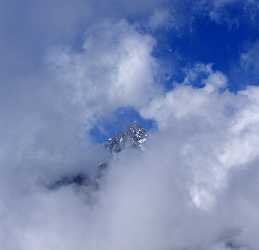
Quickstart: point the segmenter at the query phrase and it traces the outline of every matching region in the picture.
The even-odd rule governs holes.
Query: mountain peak
[[[145,129],[136,122],[132,122],[125,131],[117,134],[112,137],[109,138],[105,144],[105,147],[112,153],[117,153],[128,147],[132,147],[142,149],[142,145],[146,140],[148,136],[148,134]]]

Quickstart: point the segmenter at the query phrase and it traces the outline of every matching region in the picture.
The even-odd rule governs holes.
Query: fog
[[[0,219],[0,248],[4,250],[145,250],[201,250],[258,249],[259,245],[257,234],[259,228],[258,203],[259,161],[259,87],[249,86],[235,93],[228,91],[229,77],[209,64],[198,63],[186,69],[184,78],[180,83],[173,79],[175,88],[166,91],[162,83],[164,62],[153,54],[158,44],[153,32],[162,27],[184,25],[179,16],[169,17],[165,8],[167,1],[126,2],[123,6],[110,4],[107,11],[92,9],[92,2],[75,1],[74,9],[68,6],[62,13],[56,13],[55,7],[48,20],[42,10],[39,18],[34,16],[43,8],[42,4],[36,2],[37,9],[28,15],[28,25],[15,37],[7,27],[19,28],[9,16],[3,17],[5,24],[0,30],[4,37],[14,38],[15,42],[1,42],[0,49],[4,53],[0,63],[3,73],[0,82]],[[115,156],[110,156],[102,145],[94,143],[89,134],[90,130],[104,119],[111,117],[114,111],[122,107],[133,107],[143,118],[156,120],[158,128],[151,133],[143,151],[127,149]],[[61,177],[81,173],[95,179],[99,164],[108,160],[109,165],[97,188],[90,186],[66,185],[54,190],[47,187]],[[144,23],[152,32],[144,32],[138,23],[130,22],[126,18],[134,12],[145,19]],[[247,61],[256,72],[254,54],[259,53],[254,45],[251,50],[241,56],[241,62]],[[69,43],[80,24],[84,26],[79,32],[83,43],[74,47]],[[227,1],[215,1],[210,13],[218,11]],[[43,35],[40,41],[30,39],[39,32]],[[197,89],[191,84],[198,81],[203,86]],[[116,6],[121,10],[120,15],[110,6]],[[12,5],[0,0],[0,6]],[[181,8],[179,2],[175,0],[175,8]],[[43,5],[48,9],[50,2],[46,1]],[[21,39],[28,39],[29,43],[23,43]],[[85,5],[85,12],[80,9]]]

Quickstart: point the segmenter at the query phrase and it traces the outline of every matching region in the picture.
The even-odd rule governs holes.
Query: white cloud
[[[207,208],[215,202],[214,194],[225,187],[228,181],[228,174],[231,169],[249,164],[257,159],[259,155],[257,150],[259,142],[258,137],[259,131],[257,109],[258,111],[258,89],[255,87],[251,87],[246,90],[235,95],[228,92],[220,93],[216,90],[226,84],[226,78],[222,73],[210,71],[209,76],[203,82],[207,84],[203,88],[199,89],[188,86],[179,86],[175,89],[165,94],[154,99],[149,106],[142,109],[142,115],[148,118],[152,118],[158,121],[158,125],[162,131],[172,135],[170,142],[173,144],[179,142],[174,142],[175,138],[180,137],[181,141],[178,147],[181,148],[183,157],[191,161],[190,166],[192,170],[194,166],[193,175],[194,186],[190,189],[193,197],[193,202],[199,207]],[[184,82],[188,82],[196,78],[195,71],[191,70]]]
[[[179,118],[179,119],[194,115],[202,117],[205,119],[210,119],[207,113],[209,109],[216,108],[223,108],[221,107],[214,107],[216,102],[217,94],[212,92],[217,92],[221,88],[226,87],[227,81],[227,77],[222,73],[217,71],[213,71],[212,66],[208,65],[199,64],[194,66],[194,68],[190,69],[186,72],[186,76],[182,84],[177,86],[175,90],[166,93],[153,99],[150,105],[143,108],[142,110],[142,114],[147,117],[152,117],[156,119],[161,127],[165,127],[169,125],[171,119]],[[205,85],[204,88],[199,89],[195,89],[188,85],[195,83],[198,81],[202,82]]]
[[[28,77],[10,78],[8,88],[2,88],[0,102],[1,119],[0,130],[0,241],[4,250],[70,250],[75,249],[104,250],[161,250],[232,249],[225,243],[230,241],[241,249],[258,249],[259,244],[257,235],[259,224],[257,192],[259,176],[258,160],[259,132],[259,87],[250,87],[236,94],[224,90],[229,80],[222,72],[215,71],[211,65],[199,64],[187,71],[183,83],[167,93],[162,93],[155,80],[160,71],[159,62],[152,54],[155,43],[154,37],[142,33],[135,27],[125,21],[112,21],[93,25],[87,29],[84,47],[81,51],[58,50],[51,54],[52,72],[45,68]],[[85,132],[99,118],[124,105],[134,106],[144,117],[153,118],[158,122],[159,131],[153,134],[144,152],[126,151],[113,159],[98,192],[89,192],[88,188],[64,187],[55,191],[45,188],[48,183],[65,174],[76,172],[90,173],[95,171],[98,162],[105,160],[104,149],[90,143]],[[55,10],[47,22],[55,23],[52,33],[61,29],[69,33],[78,23],[76,12],[67,7],[62,15],[67,17],[65,26],[61,17],[56,24]],[[138,7],[142,12],[160,4],[156,1],[141,1],[135,6],[136,2],[126,2],[125,13],[132,13]],[[158,15],[155,19],[156,26],[164,23],[165,18]],[[206,85],[201,88],[190,87],[195,82]]]
[[[257,40],[248,50],[241,54],[240,59],[240,65],[243,71],[252,75],[256,75],[257,76],[259,68],[258,62],[259,52],[258,54],[259,48],[259,43]],[[256,84],[256,82],[252,82],[251,84]]]
[[[227,6],[228,7],[235,6],[239,6],[240,11],[242,11],[246,16],[247,20],[249,20],[251,24],[255,24],[256,26],[255,18],[258,12],[258,10],[259,6],[257,1],[255,0],[250,0],[246,1],[240,0],[221,0],[207,1],[205,0],[204,3],[209,6],[208,7],[209,14],[212,20],[219,23],[225,23],[229,25],[234,27],[239,25],[240,20],[240,16],[236,15],[234,16],[230,16],[228,11],[226,11]]]
[[[216,90],[220,88],[223,88],[227,86],[227,77],[222,73],[217,71],[215,72],[211,72],[206,80],[205,78],[203,82],[206,86],[207,91],[211,92]]]
[[[152,55],[152,51],[155,44],[153,38],[148,35],[139,33],[136,29],[125,21],[117,23],[103,23],[94,27],[86,33],[86,39],[83,52],[78,53],[69,53],[65,52],[58,56],[58,60],[55,53],[53,59],[59,74],[63,81],[64,87],[68,89],[68,94],[76,105],[80,106],[86,119],[90,120],[122,106],[131,106],[138,108],[144,105],[155,95],[159,92],[159,85],[155,83],[155,78],[158,72],[158,64],[156,60]]]
[[[175,24],[176,26],[176,20],[174,20],[174,16],[170,11],[168,8],[166,9],[159,9],[155,11],[154,12],[150,17],[149,20],[148,25],[150,28],[155,30],[161,28],[161,27],[163,28],[168,27],[166,28],[173,27]]]

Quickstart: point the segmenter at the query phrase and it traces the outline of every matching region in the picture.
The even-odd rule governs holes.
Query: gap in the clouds
[[[157,125],[155,121],[151,119],[144,119],[134,108],[130,107],[121,107],[116,110],[107,118],[101,119],[90,131],[90,136],[93,142],[98,143],[103,143],[110,137],[120,132],[125,130],[131,123],[136,122],[144,128],[149,131],[152,130],[157,130]]]

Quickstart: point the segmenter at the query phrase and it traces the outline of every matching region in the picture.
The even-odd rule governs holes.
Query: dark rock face
[[[147,140],[148,136],[147,131],[135,122],[130,124],[126,131],[119,133],[108,139],[104,146],[111,154],[111,156],[118,153],[127,148],[134,148],[142,151],[144,142]],[[104,176],[105,172],[109,166],[109,162],[103,162],[97,166],[97,171],[95,179],[90,179],[86,174],[78,173],[72,174],[74,175],[63,176],[59,178],[54,182],[47,186],[49,190],[56,190],[64,186],[72,185],[77,186],[93,186],[97,188],[99,187],[99,183],[100,179]]]
[[[79,186],[88,186],[90,183],[90,179],[86,175],[79,173],[77,174],[67,176],[63,176],[61,177],[57,180],[49,185],[48,184],[48,189],[52,190],[56,190],[64,186],[72,185]]]

